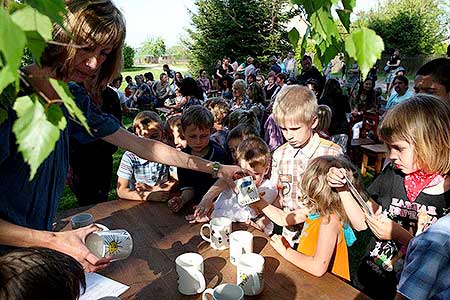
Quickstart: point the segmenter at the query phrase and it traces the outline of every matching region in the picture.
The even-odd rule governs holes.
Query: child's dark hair
[[[237,109],[235,110],[229,114],[228,119],[227,126],[230,130],[237,126],[237,125],[242,124],[250,126],[255,128],[257,132],[260,132],[260,125],[258,120],[256,114],[252,111],[241,109]]]
[[[179,92],[184,96],[193,96],[197,98],[198,99],[203,100],[204,98],[203,94],[203,90],[199,87],[196,81],[191,77],[187,77],[182,79],[179,89]]]
[[[54,250],[43,248],[23,248],[11,252],[1,257],[0,258],[0,299],[17,300],[37,300],[41,299],[52,300],[77,300],[80,294],[80,285],[82,290],[86,290],[86,282],[83,268],[79,262],[67,255]]]
[[[205,107],[206,107],[210,110],[213,115],[214,119],[214,123],[223,125],[230,111],[230,108],[227,101],[224,98],[220,97],[216,97],[214,98],[208,99],[208,103],[206,104],[205,102]]]
[[[231,140],[238,139],[242,139],[240,140],[246,139],[252,137],[258,137],[258,134],[254,127],[249,126],[244,124],[241,124],[229,131],[227,138],[227,143]]]
[[[134,119],[133,124],[133,132],[136,132],[136,127],[140,125],[147,125],[152,122],[155,122],[161,125],[163,125],[163,123],[160,117],[156,112],[150,111],[142,111],[138,113]]]
[[[349,178],[359,190],[363,191],[363,190],[359,181],[359,177],[355,167],[343,156],[320,156],[310,161],[302,176],[301,187],[303,194],[306,199],[305,203],[313,210],[320,214],[322,216],[327,216],[332,213],[337,215],[339,219],[348,223],[348,219],[337,191],[330,187],[326,179],[328,171],[332,167],[347,169],[347,175]]]
[[[195,126],[201,129],[212,129],[214,124],[214,118],[211,112],[207,108],[200,105],[192,105],[183,111],[181,118],[181,125],[183,130],[186,130],[187,127],[191,125]]]
[[[253,168],[257,166],[263,166],[265,167],[269,165],[271,156],[270,151],[266,143],[260,138],[255,136],[255,137],[246,138],[240,143],[236,151],[236,156],[238,161],[243,160],[245,161]]]
[[[120,73],[117,77],[112,80],[111,84],[114,85],[118,82],[121,81],[123,81],[123,77]]]

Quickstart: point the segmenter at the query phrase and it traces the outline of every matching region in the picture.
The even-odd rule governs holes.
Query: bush
[[[124,64],[124,68],[127,69],[133,67],[135,54],[135,50],[131,47],[126,44],[125,45],[123,50]]]

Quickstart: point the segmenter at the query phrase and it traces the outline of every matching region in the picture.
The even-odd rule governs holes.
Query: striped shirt
[[[134,182],[144,183],[148,185],[153,186],[158,185],[165,182],[169,180],[169,166],[154,162],[143,159],[131,152],[127,151],[123,154],[117,173],[117,175],[121,178],[129,180],[130,188],[134,188]]]

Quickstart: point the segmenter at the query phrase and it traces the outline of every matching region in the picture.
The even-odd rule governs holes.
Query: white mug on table
[[[230,234],[230,260],[232,264],[236,265],[239,258],[242,254],[249,253],[253,253],[253,235],[249,231],[235,231]]]
[[[200,232],[201,237],[206,241],[210,242],[212,248],[220,250],[228,249],[229,245],[229,236],[232,231],[232,223],[231,219],[224,217],[219,217],[217,218],[212,218],[209,224],[205,224],[201,227]],[[203,232],[205,228],[209,228],[209,237],[205,236]]]
[[[248,253],[240,256],[237,262],[237,284],[242,287],[245,294],[251,296],[260,294],[263,290],[264,286],[264,275],[263,277],[265,259],[261,255],[254,253]]]
[[[229,284],[225,283],[220,285],[213,289],[209,288],[204,291],[202,296],[202,300],[208,300],[208,295],[211,295],[213,300],[240,300],[244,299],[244,294],[242,289],[240,286],[233,284]]]
[[[178,291],[185,295],[194,295],[202,292],[206,289],[206,284],[205,279],[203,274],[204,270],[203,258],[200,254],[194,253],[184,253],[177,257],[175,261],[176,265],[176,270],[179,277],[178,282]]]

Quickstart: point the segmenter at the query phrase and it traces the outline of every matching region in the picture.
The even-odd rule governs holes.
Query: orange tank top
[[[322,221],[322,217],[319,217],[311,219],[308,217],[305,222],[300,238],[298,248],[297,246],[297,251],[309,256],[314,256],[316,249],[319,235],[320,231],[320,226]],[[349,268],[348,255],[348,251],[343,229],[341,226],[339,233],[338,243],[336,245],[334,259],[332,262],[332,273],[345,279],[350,280]]]

